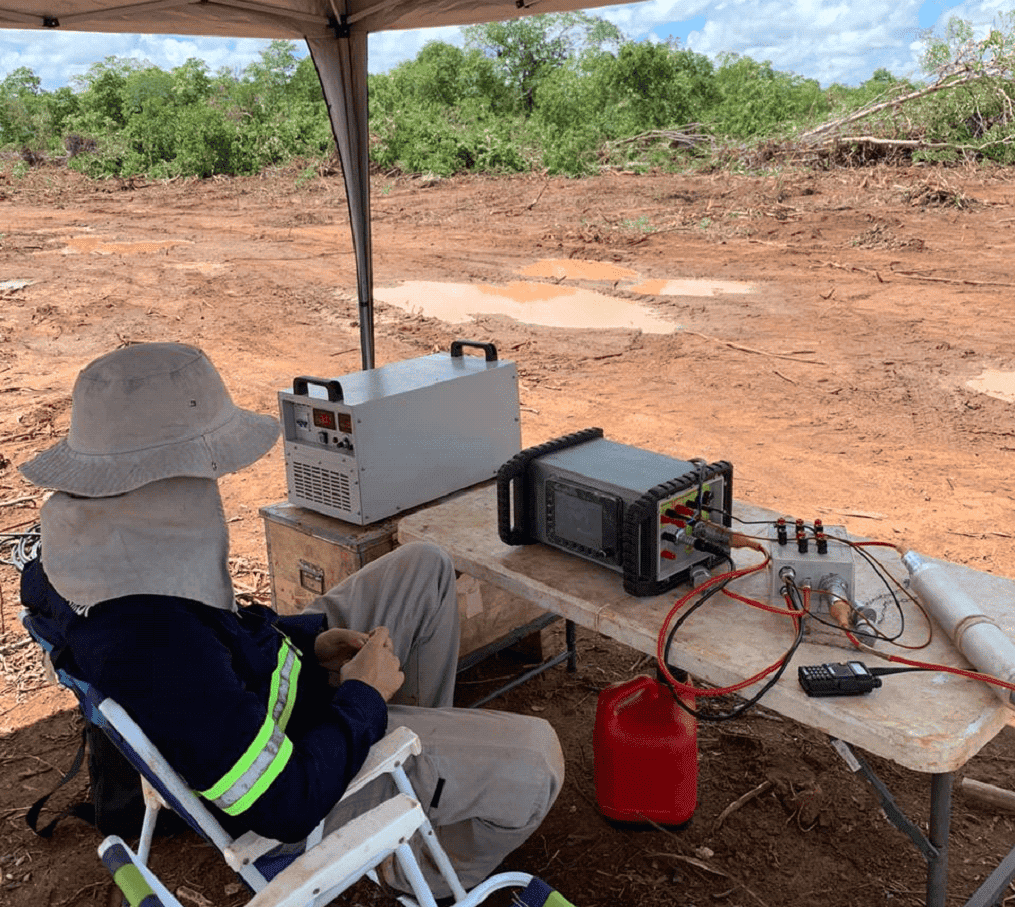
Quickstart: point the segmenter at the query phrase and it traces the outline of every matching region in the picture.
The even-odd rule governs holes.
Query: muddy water
[[[531,280],[514,282],[504,285],[474,285],[410,281],[393,288],[377,288],[375,298],[405,310],[452,323],[468,322],[477,314],[502,314],[523,323],[569,328],[631,329],[653,334],[670,334],[680,327],[646,305],[615,297],[590,289]],[[608,262],[570,259],[542,259],[527,266],[517,272],[523,277],[557,281],[570,280],[611,284],[611,288],[645,295],[711,297],[723,294],[741,294],[753,292],[756,288],[749,283],[706,279],[645,279],[637,271]]]
[[[978,377],[968,381],[966,386],[992,397],[1009,402],[1015,402],[1015,372],[1009,372],[987,369]]]
[[[408,281],[395,288],[375,288],[375,298],[411,313],[417,313],[451,323],[469,322],[475,314],[502,314],[523,323],[566,328],[632,329],[652,334],[668,334],[678,329],[678,325],[659,316],[648,307],[586,289],[535,282],[519,281],[500,286]]]
[[[122,242],[110,242],[99,237],[89,236],[70,237],[65,252],[69,254],[80,253],[115,254],[141,254],[157,252],[185,242],[180,240]]]
[[[692,279],[678,280],[652,279],[624,288],[632,292],[650,295],[712,297],[720,295],[735,295],[755,292],[756,286],[745,282]]]

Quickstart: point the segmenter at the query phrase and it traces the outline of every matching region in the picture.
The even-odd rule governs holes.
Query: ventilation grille
[[[350,482],[348,475],[294,461],[292,465],[293,489],[298,497],[304,500],[329,506],[345,512],[352,512],[352,504]]]

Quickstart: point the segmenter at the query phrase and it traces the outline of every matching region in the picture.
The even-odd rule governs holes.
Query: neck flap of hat
[[[151,483],[116,497],[84,498],[57,491],[44,505],[40,513],[43,565],[53,587],[80,615],[99,602],[138,594],[176,596],[224,610],[236,610],[228,564],[228,533],[217,483],[211,479],[176,477]]]

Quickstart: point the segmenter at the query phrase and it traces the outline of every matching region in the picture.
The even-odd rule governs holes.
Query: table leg
[[[878,797],[888,819],[901,831],[906,834],[921,852],[927,863],[926,907],[944,907],[947,895],[948,847],[953,779],[953,773],[932,774],[930,817],[928,834],[924,835],[920,827],[910,820],[901,809],[888,789],[867,763],[844,742],[833,738],[833,745],[854,772],[860,772],[871,785]]]
[[[544,672],[566,661],[568,672],[575,672],[577,667],[576,626],[571,620],[565,620],[565,633],[566,645],[565,650],[550,658],[470,705],[469,708],[478,708]],[[473,652],[459,660],[458,673],[470,668],[489,656],[522,639],[526,636],[561,619],[558,615],[549,613],[535,621],[513,631],[495,642]]]
[[[929,831],[929,841],[932,846],[932,852],[927,855],[928,869],[926,907],[944,907],[947,894],[949,838],[954,773],[948,772],[931,775],[931,797]]]
[[[575,623],[569,620],[565,620],[565,631],[566,647],[568,655],[567,666],[567,672],[574,673],[577,669],[576,629]]]

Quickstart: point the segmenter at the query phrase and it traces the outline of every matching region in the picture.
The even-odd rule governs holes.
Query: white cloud
[[[147,61],[167,71],[195,57],[204,60],[213,73],[223,66],[237,72],[258,58],[267,41],[250,39],[218,39],[202,37],[11,30],[0,30],[0,78],[18,67],[28,67],[40,78],[44,89],[51,90],[62,85],[72,84],[74,78],[85,74],[91,66],[111,56]]]
[[[374,33],[369,37],[368,56],[368,67],[372,73],[386,72],[399,63],[415,57],[426,44],[432,41],[440,41],[461,46],[463,42],[461,29],[454,27],[441,27],[437,28],[407,31],[394,31]]]
[[[866,79],[877,68],[886,67],[898,75],[912,74],[912,57],[909,45],[916,34],[919,0],[870,0],[866,3],[822,2],[815,0],[741,0],[708,8],[705,26],[688,34],[686,46],[714,59],[727,51],[749,56],[760,61],[769,60],[776,69],[818,79],[823,85],[837,81],[855,84]],[[688,3],[685,14],[697,12],[700,6]],[[643,29],[660,24],[647,20],[640,23]]]
[[[824,86],[836,82],[854,85],[868,79],[877,68],[885,68],[898,76],[920,77],[921,0],[718,0],[648,0],[638,3],[595,9],[590,12],[610,20],[632,40],[655,40],[657,32],[687,34],[683,45],[714,59],[727,51],[770,62],[777,69],[816,79]],[[159,36],[85,34],[0,29],[0,78],[21,65],[33,70],[49,91],[88,71],[90,66],[111,55],[144,59],[168,70],[194,56],[205,61],[213,73],[223,66],[237,73],[258,57],[268,41]],[[372,34],[369,47],[370,72],[382,72],[415,55],[430,40],[462,45],[461,31],[454,27]],[[939,30],[951,15],[970,20],[980,35],[1003,13],[1011,9],[1011,0],[964,0],[952,6],[943,9],[934,24]],[[676,26],[693,21],[695,27],[689,31]]]
[[[594,10],[590,12],[607,19],[616,25],[626,36],[636,39],[646,35],[654,28],[662,24],[687,21],[705,13],[716,11],[716,7],[707,0],[645,0],[645,2]]]

